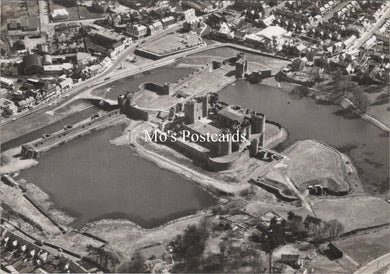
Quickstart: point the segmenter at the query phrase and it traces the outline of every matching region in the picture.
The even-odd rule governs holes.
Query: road
[[[385,11],[381,17],[380,18],[374,25],[370,30],[364,33],[360,38],[356,40],[352,47],[352,48],[357,49],[358,49],[375,33],[385,22],[387,20],[390,18],[390,2],[388,2],[386,6]]]
[[[329,12],[322,17],[322,18],[324,21],[328,21],[329,19],[333,17],[334,13],[337,12],[342,9],[350,3],[347,1],[343,2],[342,2],[338,4]]]
[[[78,95],[82,98],[87,98],[88,93],[90,93],[92,89],[119,79],[163,66],[173,62],[178,58],[186,57],[188,55],[220,47],[232,47],[236,49],[256,53],[261,53],[261,51],[239,45],[227,43],[217,43],[215,44],[207,45],[168,57],[153,61],[149,61],[139,65],[136,69],[118,72],[117,68],[122,61],[126,59],[127,55],[135,49],[135,45],[131,46],[119,55],[111,67],[102,73],[81,83],[76,85],[73,89],[67,92],[66,98],[62,97],[56,103],[50,102],[42,105],[30,111],[20,114],[16,117],[11,117],[7,119],[3,119],[0,126],[0,130],[5,132],[15,127],[15,122],[19,122],[19,132],[23,132],[25,134],[45,126],[36,122],[43,119],[39,117],[44,117],[45,113],[51,113],[61,105],[66,104]],[[1,140],[2,144],[20,136],[20,134],[16,133],[5,140]],[[111,79],[104,80],[108,75]],[[171,28],[166,31],[171,31],[175,28]],[[165,33],[163,32],[158,35],[165,35]],[[21,118],[25,118],[21,124]],[[155,35],[149,38],[155,38]]]
[[[383,267],[384,267],[390,264],[390,253],[388,253],[370,262],[355,272],[353,273],[356,274],[370,274],[375,272]]]
[[[38,1],[39,9],[39,13],[40,31],[43,33],[47,33],[49,22],[49,17],[48,2],[46,1]]]
[[[149,61],[139,65],[136,69],[126,70],[119,72],[117,69],[121,63],[126,59],[128,55],[134,52],[137,44],[134,44],[119,54],[110,67],[100,74],[87,80],[77,84],[61,98],[41,105],[29,111],[1,120],[0,129],[4,131],[11,130],[14,126],[14,121],[29,117],[30,115],[31,119],[26,119],[20,124],[19,131],[21,132],[25,130],[21,128],[26,126],[26,130],[32,131],[40,128],[42,125],[37,124],[37,119],[39,120],[46,112],[50,113],[61,105],[68,102],[78,95],[84,92],[90,92],[92,88],[95,88],[101,85],[109,83],[118,79],[163,66],[173,62],[178,58],[186,57],[188,55],[197,53],[206,50],[221,47],[229,46],[237,49],[255,53],[261,53],[261,51],[239,45],[227,43],[215,43],[217,44],[206,45],[168,57],[153,61]],[[165,30],[153,36],[150,36],[144,39],[147,43],[150,39],[155,39],[181,27],[181,22],[179,22],[167,30]],[[1,140],[2,142],[6,142],[18,137],[19,136],[13,136],[5,141]],[[110,76],[108,80],[106,76]],[[27,134],[28,132],[23,133]]]
[[[133,53],[135,49],[138,44],[136,43],[126,49],[118,55],[114,61],[111,66],[101,73],[87,80],[75,85],[71,90],[67,92],[67,98],[64,97],[57,100],[56,106],[60,105],[63,102],[74,96],[78,93],[89,88],[93,84],[104,80],[110,73],[115,72],[117,67],[126,59],[129,54]],[[50,100],[49,102],[41,105],[37,107],[32,110],[22,113],[14,115],[9,118],[2,119],[1,126],[3,126],[13,121],[30,115],[36,112],[40,111],[49,107],[49,104],[54,104]],[[143,40],[147,41],[161,37],[167,33],[176,30],[181,27],[181,22],[172,27],[154,35],[146,38]],[[140,67],[139,71],[142,71],[142,68]],[[149,63],[146,65],[150,67]]]

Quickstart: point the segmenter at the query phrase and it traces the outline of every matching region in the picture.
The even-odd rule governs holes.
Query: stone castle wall
[[[70,141],[80,136],[87,134],[96,129],[100,127],[104,124],[115,120],[118,118],[120,113],[118,109],[99,116],[92,116],[91,118],[74,125],[70,125],[66,126],[61,130],[51,134],[45,134],[40,138],[28,143],[22,145],[21,154],[26,157],[31,158],[38,158],[45,152],[59,145]]]

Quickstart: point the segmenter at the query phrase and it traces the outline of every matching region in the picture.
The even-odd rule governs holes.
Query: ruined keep
[[[207,94],[206,96],[199,97],[192,100],[188,101],[184,104],[184,108],[185,118],[187,124],[192,124],[201,119],[208,116],[208,106],[209,102]]]

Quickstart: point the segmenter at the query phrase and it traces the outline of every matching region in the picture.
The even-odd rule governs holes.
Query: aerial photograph
[[[390,83],[390,1],[181,0],[1,0],[0,173],[0,273],[322,273],[381,274],[390,273],[390,185],[389,181]]]

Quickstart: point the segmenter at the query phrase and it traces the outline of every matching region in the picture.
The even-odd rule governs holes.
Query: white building
[[[54,9],[52,14],[51,16],[53,20],[65,20],[69,18],[69,14],[66,9]]]
[[[130,27],[128,31],[133,37],[138,38],[144,37],[147,33],[147,27],[143,25],[141,25],[135,24]]]
[[[190,8],[190,9],[184,11],[184,20],[186,21],[191,19],[195,17],[195,10],[194,8]]]
[[[2,87],[3,86],[7,88],[13,88],[14,84],[13,80],[3,77],[0,77],[0,82]]]
[[[48,65],[43,65],[44,73],[51,74],[58,74],[63,72],[64,71],[71,71],[73,68],[73,64],[69,63],[62,63],[64,64]]]
[[[70,78],[66,78],[58,83],[60,84],[59,85],[62,90],[66,89],[67,88],[72,88],[73,86],[73,80]]]

